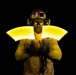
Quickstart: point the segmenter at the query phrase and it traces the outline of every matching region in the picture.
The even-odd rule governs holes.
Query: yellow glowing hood
[[[34,35],[34,31],[33,26],[19,26],[21,27],[17,27],[7,31],[6,34],[7,34],[13,39],[16,41],[23,39],[35,39]],[[57,26],[51,26],[53,25],[49,26],[43,26],[42,29],[42,38],[48,38],[46,37],[50,38],[54,38],[58,40],[59,41],[62,37],[68,33],[68,31],[64,29]]]

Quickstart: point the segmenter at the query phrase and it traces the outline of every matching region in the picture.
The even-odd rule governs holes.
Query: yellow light
[[[34,34],[34,30],[32,26],[20,26],[22,27],[17,27],[10,30],[6,32],[8,35],[16,41],[20,40],[21,39],[26,39],[24,38],[29,39],[35,39]]]
[[[34,33],[34,29],[33,26],[21,26],[19,27],[18,27],[8,30],[6,33],[12,38],[16,41],[23,39],[35,39]],[[50,25],[52,26],[47,25],[49,26],[43,26],[42,29],[42,38],[54,38],[58,40],[59,41],[62,37],[68,33],[68,31],[62,28],[55,26]]]
[[[53,25],[49,26],[43,26],[42,33],[42,38],[54,38],[58,40],[59,41],[62,37],[68,33],[68,31],[62,28],[57,26],[51,26]]]

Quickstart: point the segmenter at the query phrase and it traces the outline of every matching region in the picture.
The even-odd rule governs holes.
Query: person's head
[[[34,31],[37,33],[41,33],[42,31],[42,26],[45,25],[50,25],[51,21],[50,23],[50,19],[47,19],[46,14],[46,12],[40,9],[39,9],[32,11],[32,12],[29,19],[27,19],[27,24],[31,26],[34,26]]]

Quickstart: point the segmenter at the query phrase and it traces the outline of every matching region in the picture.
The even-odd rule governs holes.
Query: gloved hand
[[[31,40],[31,44],[30,44],[29,48],[27,48],[26,52],[31,55],[36,55],[37,51],[36,42],[35,40]]]
[[[43,39],[42,42],[42,46],[39,48],[38,53],[39,55],[43,55],[48,54],[51,48],[50,43],[50,39]]]
[[[50,39],[42,39],[42,44],[40,48],[37,47],[37,42],[35,40],[31,40],[31,44],[30,44],[29,48],[27,48],[26,52],[30,54],[31,55],[43,55],[49,53],[51,47],[50,46]]]

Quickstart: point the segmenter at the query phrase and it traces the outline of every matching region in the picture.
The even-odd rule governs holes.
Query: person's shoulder
[[[21,42],[19,43],[24,43],[26,40],[27,39],[23,39],[19,40]]]
[[[22,39],[19,41],[25,41],[27,39]]]
[[[29,43],[33,40],[31,39],[23,39],[19,41],[26,43]]]
[[[51,42],[56,43],[58,41],[54,38],[51,38]]]
[[[57,40],[54,38],[49,38],[52,40]]]

